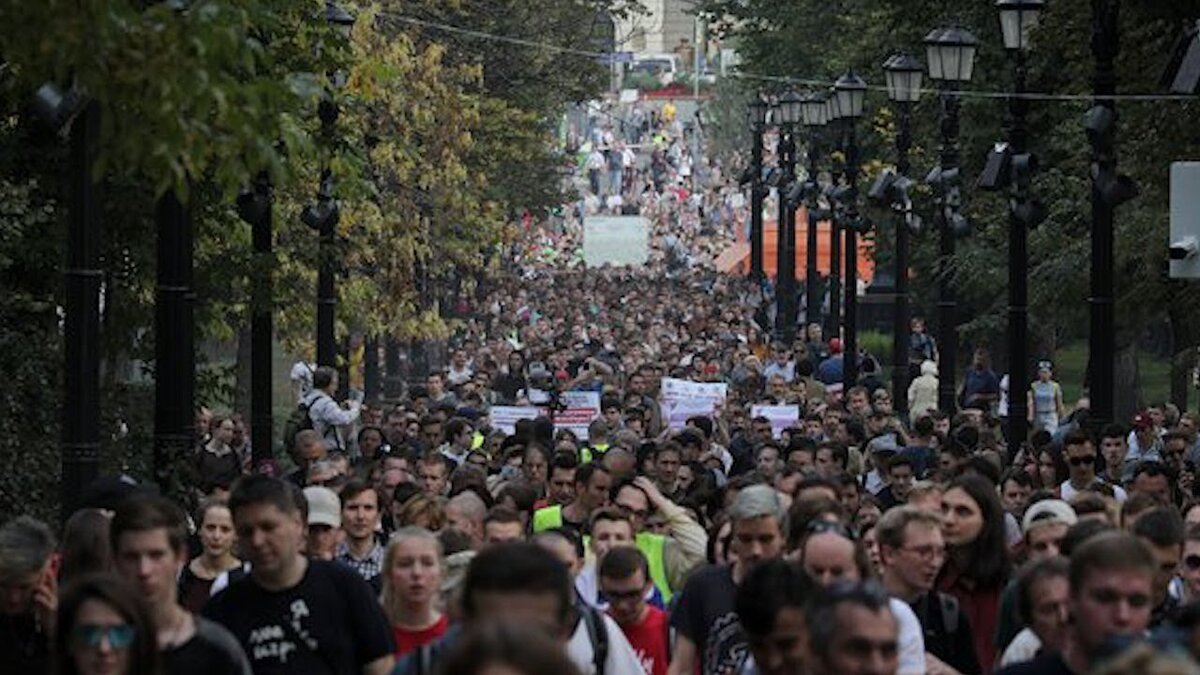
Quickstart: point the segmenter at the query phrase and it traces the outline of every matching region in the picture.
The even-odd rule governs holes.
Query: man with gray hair
[[[747,657],[748,645],[735,610],[737,588],[753,566],[763,561],[779,558],[784,550],[787,510],[779,495],[770,485],[752,485],[740,491],[729,509],[731,536],[729,549],[732,565],[710,565],[694,573],[684,587],[672,616],[671,625],[677,633],[668,675],[693,675],[699,663],[702,673],[737,672]]]
[[[51,529],[39,520],[22,515],[0,527],[0,620],[7,629],[0,632],[0,653],[4,654],[12,673],[46,673],[49,666],[49,632],[52,627],[57,605],[57,562],[54,556],[56,541]]]
[[[472,491],[468,490],[457,494],[448,501],[445,508],[447,519],[447,526],[460,531],[471,539],[471,549],[479,550],[483,540],[483,531],[484,521],[487,515],[487,507],[482,498]]]

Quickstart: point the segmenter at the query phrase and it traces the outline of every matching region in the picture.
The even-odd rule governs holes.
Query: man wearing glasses
[[[670,657],[669,641],[670,637],[669,618],[666,612],[647,603],[646,596],[653,586],[646,557],[633,546],[618,546],[605,553],[600,560],[598,567],[599,588],[608,601],[608,613],[622,629],[647,675],[666,675]]]
[[[970,626],[956,599],[949,595],[934,590],[934,583],[946,556],[946,549],[941,529],[941,518],[935,512],[913,506],[899,506],[884,513],[875,527],[882,569],[882,583],[885,590],[894,597],[909,603],[923,628],[927,665],[932,673],[937,665],[945,664],[966,675],[979,672],[978,660],[975,653]]]
[[[1070,433],[1064,438],[1064,458],[1069,468],[1069,478],[1060,485],[1060,493],[1063,501],[1071,502],[1079,492],[1094,491],[1105,482],[1096,475],[1097,451],[1091,437],[1086,431],[1078,430]],[[1112,484],[1113,495],[1118,503],[1124,502],[1127,496],[1125,490],[1119,486]]]

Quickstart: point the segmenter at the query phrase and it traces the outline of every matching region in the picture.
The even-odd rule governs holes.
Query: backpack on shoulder
[[[285,451],[291,454],[295,448],[295,436],[302,431],[315,429],[310,413],[311,403],[315,403],[321,396],[310,398],[306,395],[297,405],[285,421],[283,428],[283,443]]]

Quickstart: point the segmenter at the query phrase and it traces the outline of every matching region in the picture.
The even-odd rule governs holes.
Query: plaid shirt
[[[365,580],[370,582],[381,574],[384,561],[385,549],[377,540],[368,555],[361,559],[355,558],[351,552],[347,543],[340,544],[335,555],[335,560],[344,563],[353,569]]]

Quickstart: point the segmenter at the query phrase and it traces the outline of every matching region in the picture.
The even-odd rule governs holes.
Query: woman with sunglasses
[[[1000,598],[1010,573],[1010,567],[1003,508],[996,490],[989,481],[977,475],[964,475],[951,482],[942,497],[943,533],[947,549],[946,562],[938,576],[936,588],[957,598],[971,628],[981,672],[990,672],[997,656],[994,639],[1000,606]]]
[[[59,604],[55,642],[55,672],[59,675],[155,675],[160,672],[155,629],[148,614],[134,591],[118,578],[110,575],[87,575],[77,580],[65,591]]]

